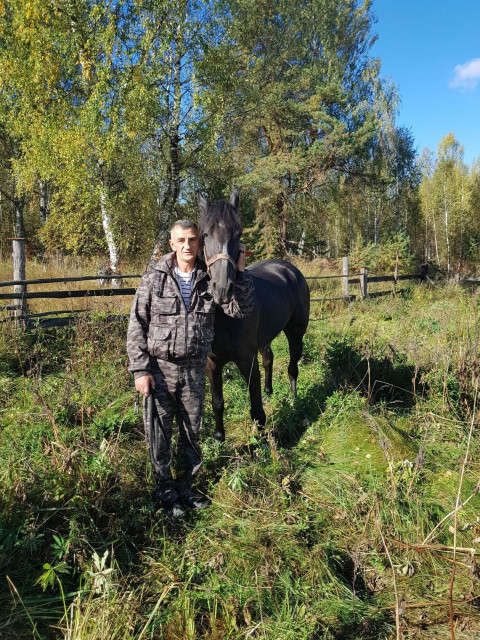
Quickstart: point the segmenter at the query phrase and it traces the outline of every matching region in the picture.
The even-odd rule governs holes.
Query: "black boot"
[[[181,488],[181,500],[186,507],[198,509],[202,509],[206,508],[210,506],[211,502],[207,497],[198,493],[194,491],[190,485],[183,485]]]
[[[183,520],[186,516],[186,511],[177,492],[171,488],[167,489],[157,486],[152,495],[154,503],[160,505],[166,515],[170,520],[174,521]]]

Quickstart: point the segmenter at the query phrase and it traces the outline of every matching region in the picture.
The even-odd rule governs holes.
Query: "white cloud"
[[[449,86],[452,87],[458,87],[466,89],[475,89],[480,79],[480,58],[474,58],[463,64],[456,66],[454,70],[454,77]]]

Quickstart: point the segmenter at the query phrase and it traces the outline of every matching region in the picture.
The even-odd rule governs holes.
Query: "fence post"
[[[16,238],[10,238],[12,242],[13,280],[26,280],[26,274],[25,242],[25,238],[14,237]],[[28,307],[26,299],[22,297],[21,299],[15,299],[14,304],[20,308],[14,310],[14,315],[18,321],[28,313]],[[26,285],[22,284],[18,284],[13,286],[14,293],[26,294]]]
[[[344,256],[342,262],[342,296],[349,299],[349,284],[348,280],[349,270],[349,260],[348,256]]]
[[[398,281],[399,271],[399,256],[397,253],[396,257],[394,273],[393,292],[394,295],[396,295],[396,289]]]
[[[367,285],[368,279],[368,269],[364,267],[363,266],[360,270],[360,283],[361,295],[364,300],[368,295]]]

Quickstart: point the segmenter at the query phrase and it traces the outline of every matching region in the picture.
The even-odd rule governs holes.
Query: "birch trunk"
[[[430,259],[430,247],[429,242],[430,244],[429,232],[428,219],[428,215],[425,215],[425,220],[424,241],[424,253],[427,263]]]
[[[112,221],[108,208],[108,197],[107,190],[104,186],[101,191],[100,196],[100,203],[102,219],[102,223],[109,252],[110,266],[111,270],[115,272],[118,270],[119,252],[114,239]],[[112,279],[112,286],[115,286],[116,281]]]
[[[352,204],[349,198],[347,206],[348,208],[348,245],[350,248],[353,244],[354,240],[354,230],[353,219]]]
[[[43,226],[47,219],[48,218],[49,202],[48,184],[43,181],[39,181],[40,194],[39,205],[40,222],[40,226]]]
[[[338,212],[335,216],[335,258],[338,258],[339,254],[339,238],[340,232],[339,225],[339,221]]]
[[[325,243],[326,245],[325,250],[325,254],[327,258],[331,257],[332,246],[331,227],[329,215],[325,214]]]
[[[447,198],[446,187],[444,184],[444,213],[445,235],[446,240],[447,260],[447,271],[449,274],[451,269],[450,264],[450,250],[449,227],[449,214]]]
[[[437,227],[436,224],[435,211],[433,211],[432,214],[432,219],[434,236],[435,252],[437,263],[439,266],[440,264],[439,250],[438,241]]]
[[[13,280],[26,280],[26,274],[25,237],[25,232],[23,216],[25,203],[24,198],[14,200],[15,216],[14,233],[15,237],[12,242]],[[17,317],[26,315],[28,311],[27,301],[23,298],[14,301],[20,308],[14,312]],[[14,293],[25,294],[26,290],[26,286],[22,284],[13,286]]]
[[[367,201],[366,211],[365,228],[365,244],[368,244],[370,240],[370,204],[368,200]]]
[[[375,247],[377,247],[379,242],[379,212],[378,201],[379,200],[375,199],[374,210],[374,241]]]
[[[302,230],[301,236],[300,239],[298,246],[298,252],[300,256],[303,256],[304,251],[305,239],[305,230]]]

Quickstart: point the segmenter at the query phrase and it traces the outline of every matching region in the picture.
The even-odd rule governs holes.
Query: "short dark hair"
[[[199,231],[198,226],[196,223],[188,219],[182,219],[174,222],[170,228],[170,235],[175,227],[180,227],[185,230],[190,228],[194,229],[198,232]]]

